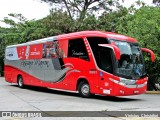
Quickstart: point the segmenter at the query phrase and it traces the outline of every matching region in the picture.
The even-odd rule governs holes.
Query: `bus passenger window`
[[[43,45],[43,49],[42,53],[43,51],[42,58],[52,58],[54,54],[54,58],[56,54],[55,51],[55,49],[53,43],[49,42],[51,43],[44,43]]]
[[[85,46],[84,42],[82,38],[77,38],[79,39],[75,39],[69,40],[68,49],[68,57],[74,57],[89,61],[89,57]]]
[[[43,45],[43,49],[42,53],[43,51],[42,58],[51,58],[52,59],[57,58],[61,58],[65,57],[64,52],[59,46],[59,42],[57,41],[53,41],[55,42],[45,43]]]

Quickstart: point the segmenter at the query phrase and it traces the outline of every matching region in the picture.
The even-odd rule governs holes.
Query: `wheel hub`
[[[84,85],[81,90],[83,94],[88,94],[89,92],[89,86],[88,85]]]

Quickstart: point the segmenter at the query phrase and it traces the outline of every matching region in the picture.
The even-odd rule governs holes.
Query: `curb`
[[[146,91],[146,94],[160,94],[160,91]]]

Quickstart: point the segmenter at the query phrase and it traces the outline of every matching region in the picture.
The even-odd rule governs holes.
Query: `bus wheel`
[[[19,78],[18,79],[17,82],[19,87],[22,88],[24,87],[23,79],[21,75],[17,77]]]
[[[90,87],[88,83],[84,81],[83,81],[79,83],[78,87],[78,91],[80,96],[86,98],[93,96],[92,95],[90,92]]]

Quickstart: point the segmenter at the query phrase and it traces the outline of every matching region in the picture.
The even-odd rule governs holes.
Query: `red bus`
[[[138,42],[133,38],[118,34],[109,32],[95,31],[84,31],[54,36],[24,43],[15,45],[7,46],[5,52],[5,81],[12,83],[18,83],[19,88],[25,85],[39,86],[43,87],[59,89],[73,91],[78,91],[81,97],[89,97],[94,94],[97,94],[111,96],[125,96],[129,95],[142,94],[146,92],[148,78],[146,74],[144,60],[142,53],[144,51],[149,53],[153,62],[155,58],[152,51],[146,48],[140,48]]]

